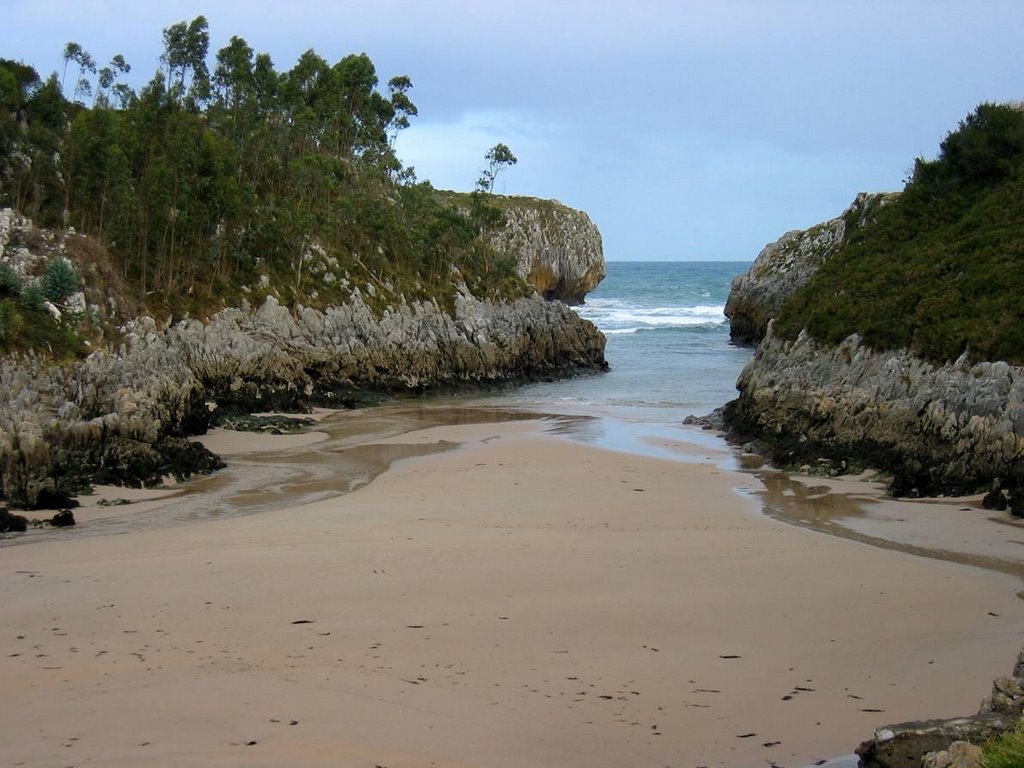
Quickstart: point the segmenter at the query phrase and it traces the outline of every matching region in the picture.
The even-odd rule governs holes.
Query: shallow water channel
[[[126,504],[72,529],[31,528],[26,534],[14,534],[0,540],[0,546],[64,538],[116,534],[181,525],[200,520],[255,514],[343,495],[364,486],[398,462],[460,448],[457,442],[402,441],[402,436],[431,427],[537,421],[548,434],[601,448],[672,461],[713,463],[721,469],[751,473],[759,480],[757,491],[736,490],[755,497],[765,514],[781,521],[876,546],[1001,572],[1024,578],[1024,528],[1001,516],[985,513],[975,499],[934,502],[904,502],[886,498],[877,485],[855,480],[836,481],[794,476],[766,467],[758,457],[736,453],[721,437],[697,428],[603,415],[546,413],[538,410],[421,401],[394,403],[363,410],[330,412],[309,429],[317,439],[288,447],[260,434],[264,448],[227,455],[229,466],[216,474],[185,483],[156,503]]]

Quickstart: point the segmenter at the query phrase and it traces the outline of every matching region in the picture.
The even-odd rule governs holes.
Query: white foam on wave
[[[686,307],[643,307],[611,299],[591,301],[579,309],[581,315],[592,321],[605,333],[633,333],[640,330],[660,328],[676,328],[718,324],[726,322],[722,305],[701,305]]]

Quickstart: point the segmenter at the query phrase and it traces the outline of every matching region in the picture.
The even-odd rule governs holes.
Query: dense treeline
[[[304,271],[311,251],[334,260],[357,281],[397,285],[409,296],[450,296],[454,280],[464,280],[481,293],[523,290],[510,262],[487,250],[480,232],[501,220],[480,193],[457,209],[401,164],[394,152],[395,137],[418,112],[410,97],[411,79],[398,75],[381,87],[372,61],[364,54],[349,55],[332,64],[310,49],[287,71],[279,72],[268,54],[258,53],[237,36],[210,58],[208,22],[200,17],[165,28],[159,69],[137,93],[122,81],[132,67],[119,55],[103,68],[76,42],[64,49],[64,70],[44,80],[27,64],[0,59],[0,206],[10,206],[45,225],[70,226],[99,238],[116,257],[120,271],[140,294],[174,312],[216,307],[263,273],[284,301],[323,302],[340,298],[344,281],[313,287]]]
[[[945,138],[935,161],[919,159],[901,197],[881,210],[873,222],[861,229],[783,308],[775,330],[792,338],[804,327],[818,339],[833,344],[858,331],[869,345],[879,349],[905,347],[940,364],[968,352],[971,360],[1004,360],[1024,365],[1024,110],[1018,105],[982,104]]]

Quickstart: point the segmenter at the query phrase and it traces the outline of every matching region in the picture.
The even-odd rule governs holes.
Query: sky
[[[288,69],[310,47],[332,63],[351,53],[367,53],[383,83],[395,75],[409,75],[419,115],[396,143],[400,159],[437,188],[472,190],[488,149],[501,141],[511,148],[519,162],[499,174],[494,191],[556,199],[587,212],[602,232],[607,260],[749,260],[787,230],[807,227],[839,214],[860,191],[900,190],[916,156],[935,157],[940,141],[982,101],[1024,101],[1024,0],[565,0],[488,0],[234,1],[0,0],[0,57],[24,60],[45,75],[61,68],[64,43],[78,41],[102,65],[118,52],[128,58],[138,87],[156,72],[164,27],[203,14],[210,22],[211,56],[237,34],[258,52],[269,52],[279,72]]]

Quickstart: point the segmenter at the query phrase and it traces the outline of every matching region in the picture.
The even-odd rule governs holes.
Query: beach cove
[[[79,764],[376,765],[802,765],[847,752],[881,723],[971,712],[1020,646],[1020,579],[1003,573],[889,551],[777,522],[761,514],[756,477],[731,469],[731,455],[695,432],[699,442],[670,445],[682,461],[598,449],[563,438],[554,420],[511,420],[419,428],[372,442],[440,451],[405,460],[351,493],[256,514],[107,536],[79,537],[5,548],[2,568],[10,589],[2,621],[6,763],[25,765]],[[295,438],[213,434],[231,465],[269,461],[274,440],[283,458],[318,446]]]
[[[229,463],[227,470],[176,488],[141,493],[108,488],[82,500],[75,531],[37,530],[2,551],[2,572],[10,587],[0,623],[1,709],[9,731],[0,754],[10,765],[146,765],[543,766],[803,766],[847,753],[884,723],[972,713],[994,677],[1006,673],[1021,643],[1019,530],[987,520],[974,499],[927,504],[887,500],[868,482],[792,477],[753,467],[712,434],[678,424],[681,413],[713,402],[738,360],[723,325],[696,307],[722,300],[702,290],[682,307],[651,306],[628,317],[599,292],[584,312],[621,312],[610,350],[631,363],[603,377],[542,385],[489,396],[407,401],[359,411],[318,411],[315,424],[295,436],[214,430],[202,440]],[[664,368],[703,366],[710,373],[671,392]],[[643,359],[661,391],[636,383]],[[670,315],[674,325],[635,332],[637,319],[656,325]]]

